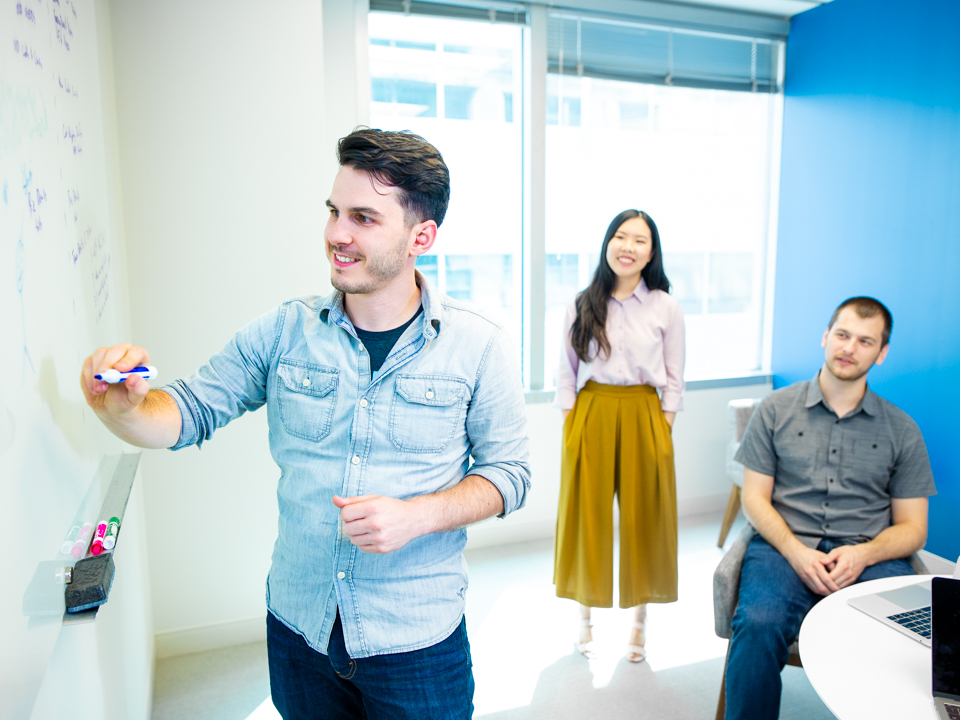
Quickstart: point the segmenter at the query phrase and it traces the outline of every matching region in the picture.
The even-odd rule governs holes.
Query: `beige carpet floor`
[[[610,609],[595,611],[595,634],[600,656],[591,662],[572,651],[578,614],[575,603],[555,598],[552,584],[552,542],[544,541],[481,549],[467,553],[471,580],[466,611],[476,679],[475,717],[490,720],[625,718],[696,720],[714,717],[727,642],[713,635],[711,575],[723,552],[716,547],[720,517],[704,516],[681,520],[679,537],[680,599],[677,603],[650,607],[648,618],[648,661],[634,666],[623,659],[631,617],[629,611]],[[270,703],[265,643],[256,643],[157,661],[152,720],[275,720],[279,717]],[[786,668],[780,720],[829,720],[833,717],[810,686],[802,669]],[[742,519],[730,534],[735,537]]]

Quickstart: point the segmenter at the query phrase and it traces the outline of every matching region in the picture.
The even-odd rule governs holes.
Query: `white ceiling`
[[[831,0],[666,0],[670,2],[681,4],[692,4],[713,6],[754,12],[783,17],[789,17]]]

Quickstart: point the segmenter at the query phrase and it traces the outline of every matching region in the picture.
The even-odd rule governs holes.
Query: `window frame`
[[[523,152],[522,161],[523,196],[522,203],[521,300],[522,304],[521,357],[525,394],[528,403],[552,402],[555,389],[545,387],[546,367],[545,344],[546,286],[546,133],[547,126],[548,28],[552,6],[538,3],[450,2],[433,4],[427,0],[416,4],[413,12],[439,17],[479,20],[478,6],[485,6],[489,21],[509,22],[523,26],[522,96],[520,100],[521,114]],[[783,111],[783,78],[785,71],[785,50],[781,45],[777,98],[772,105],[767,153],[767,181],[765,185],[765,231],[761,252],[760,332],[756,367],[739,372],[724,372],[708,377],[687,381],[687,389],[707,389],[769,381],[772,350],[772,332]],[[744,23],[743,32],[786,40],[786,32],[770,17],[762,28]],[[574,3],[578,15],[602,17],[605,3]],[[690,21],[679,16],[660,20],[680,28]],[[369,4],[369,12],[390,11],[383,2]],[[358,82],[370,85],[370,76],[358,77]],[[526,23],[521,20],[525,8]],[[460,4],[464,12],[456,11]]]

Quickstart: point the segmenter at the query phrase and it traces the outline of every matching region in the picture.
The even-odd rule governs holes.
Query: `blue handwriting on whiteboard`
[[[83,134],[79,123],[74,127],[68,127],[67,125],[63,125],[63,138],[69,140],[72,145],[73,154],[78,154],[82,153],[82,147],[80,143],[83,137]]]
[[[31,187],[33,180],[32,171],[28,171],[25,166],[22,168],[23,188],[27,202],[31,220],[37,232],[41,230],[43,225],[40,215],[40,206],[47,201],[47,195],[45,190],[35,186]]]
[[[75,246],[71,248],[70,253],[73,264],[76,265],[87,245],[92,234],[92,227],[87,227],[85,231],[80,235]]]
[[[23,16],[27,20],[35,24],[36,24],[36,18],[34,12],[31,8],[27,7],[25,8],[21,2],[17,2],[16,11],[18,16]]]
[[[64,19],[54,10],[54,18],[56,26],[56,32],[58,41],[69,51],[70,47],[68,38],[73,36],[72,28],[70,26],[69,20]]]
[[[43,65],[39,57],[35,52],[33,48],[15,38],[13,42],[15,52],[19,55],[36,65],[38,67],[42,69]]]
[[[23,360],[22,383],[25,383],[26,370],[28,363],[32,372],[36,372],[30,356],[27,344],[25,310],[23,293],[25,274],[25,250],[23,240],[23,224],[21,224],[20,236],[16,247],[15,266],[16,290],[20,297],[22,322],[22,338]]]
[[[74,97],[78,97],[78,92],[76,88],[70,84],[68,80],[58,75],[58,80],[60,88],[64,90],[68,95],[72,95]]]

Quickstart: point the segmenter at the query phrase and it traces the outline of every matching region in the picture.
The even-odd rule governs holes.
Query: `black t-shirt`
[[[401,326],[390,330],[379,332],[366,331],[354,326],[357,336],[369,353],[371,366],[371,376],[381,368],[385,360],[404,331],[419,317],[423,310],[421,305],[415,315]]]

